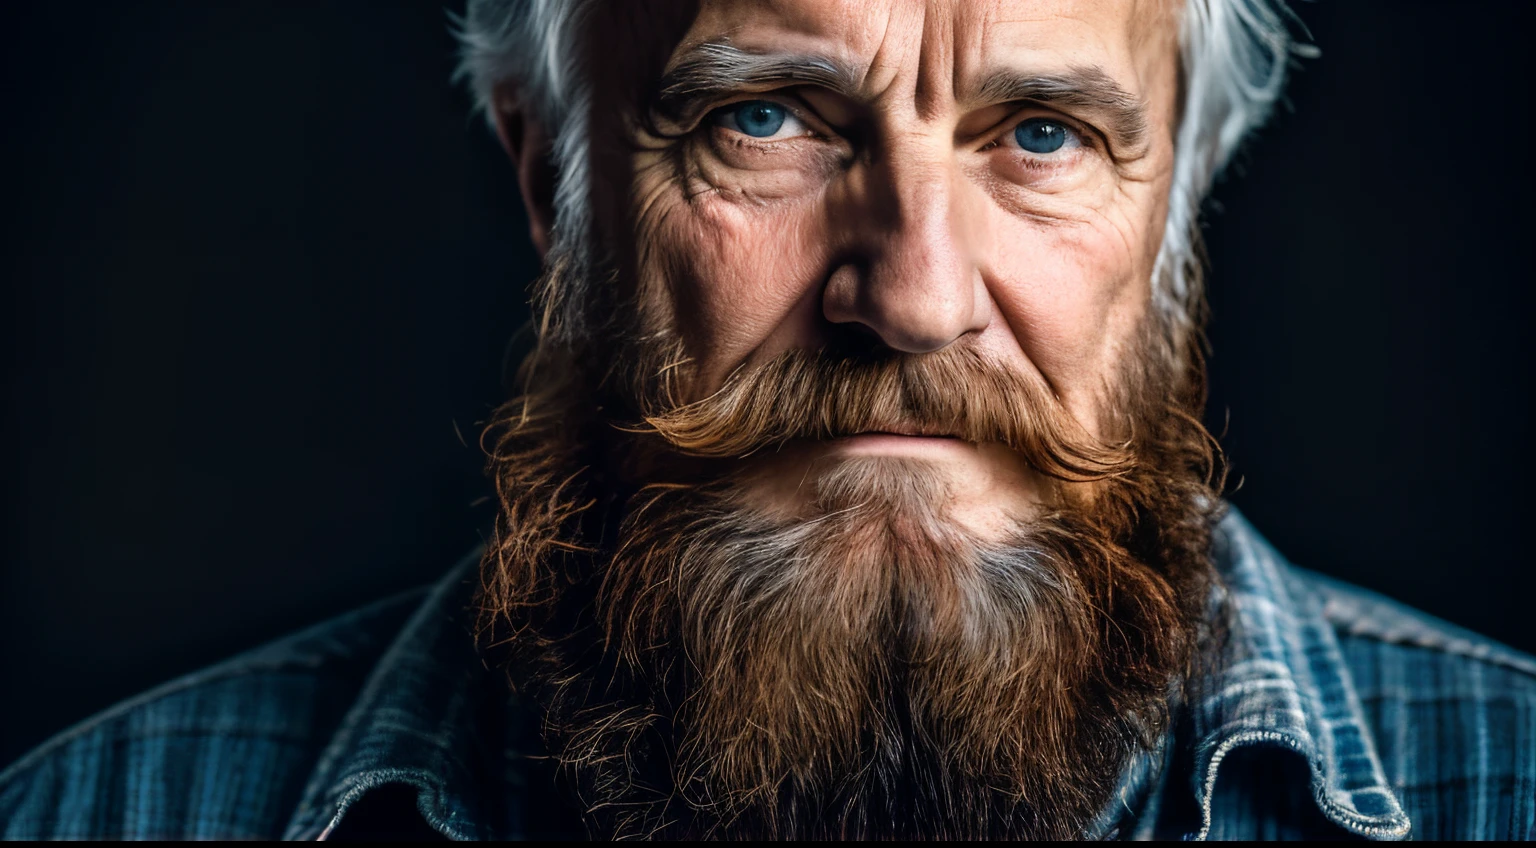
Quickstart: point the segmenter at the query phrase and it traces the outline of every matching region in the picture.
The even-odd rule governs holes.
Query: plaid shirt
[[[13,839],[230,838],[316,838],[419,833],[461,839],[527,837],[571,832],[568,807],[553,796],[538,743],[536,720],[515,706],[476,654],[464,614],[478,556],[471,556],[433,589],[387,600],[151,691],[62,734],[0,774],[0,835]],[[1375,838],[1536,839],[1536,660],[1381,597],[1288,565],[1234,509],[1220,525],[1215,553],[1236,617],[1219,674],[1185,710],[1157,753],[1140,759],[1089,836],[1117,838],[1308,838],[1347,835]]]

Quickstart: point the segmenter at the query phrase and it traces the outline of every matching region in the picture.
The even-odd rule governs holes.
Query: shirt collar
[[[1321,813],[1336,825],[1361,837],[1400,838],[1407,835],[1411,822],[1387,782],[1335,632],[1324,618],[1319,599],[1237,510],[1231,507],[1215,533],[1214,556],[1233,615],[1216,674],[1192,712],[1195,738],[1193,788],[1202,818],[1199,838],[1206,838],[1212,823],[1212,795],[1224,761],[1233,751],[1249,746],[1269,746],[1292,751],[1304,758],[1310,771],[1312,795]]]
[[[333,739],[322,754],[283,838],[297,840],[326,839],[367,792],[388,784],[404,784],[416,788],[419,813],[436,831],[455,840],[501,838],[492,828],[501,807],[492,793],[513,757],[504,757],[497,722],[485,720],[487,682],[491,680],[477,654],[467,612],[480,554],[477,549],[436,585],[381,659]]]

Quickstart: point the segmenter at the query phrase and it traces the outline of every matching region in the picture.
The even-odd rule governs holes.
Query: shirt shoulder
[[[0,839],[268,839],[278,837],[300,798],[316,760],[351,705],[368,674],[411,612],[421,603],[424,589],[382,601],[176,680],[117,705],[54,738],[0,773]]]
[[[1324,617],[1337,636],[1363,715],[1370,726],[1385,777],[1413,821],[1413,839],[1536,839],[1536,658],[1363,588],[1296,568],[1296,574],[1320,599]]]

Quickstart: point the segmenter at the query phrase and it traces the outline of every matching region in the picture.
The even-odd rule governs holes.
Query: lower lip
[[[957,452],[970,450],[973,446],[960,439],[948,437],[911,436],[894,434],[871,433],[837,439],[829,444],[833,450],[844,455],[933,457],[952,456]]]

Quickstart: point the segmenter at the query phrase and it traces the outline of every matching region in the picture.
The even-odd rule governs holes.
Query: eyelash
[[[745,97],[717,106],[706,111],[700,124],[702,128],[723,127],[731,132],[731,141],[755,147],[767,147],[802,138],[823,138],[827,135],[819,127],[820,122],[810,117],[804,107],[788,102],[784,98],[767,95]],[[804,128],[803,132],[777,139],[769,140],[751,136],[740,130],[723,126],[718,117],[752,102],[764,102],[773,104],[785,110],[788,117],[798,122]]]
[[[807,108],[770,93],[745,97],[708,109],[700,123],[702,128],[721,127],[729,131],[729,143],[768,151],[796,139],[830,137],[817,120],[809,116]],[[1073,154],[1103,149],[1103,144],[1096,132],[1072,120],[1054,113],[1041,114],[1040,108],[1027,104],[1001,124],[1002,129],[978,151],[989,151],[1002,148],[1008,143],[1008,136],[1013,133],[1025,122],[1035,118],[1041,118],[1064,127],[1076,141],[1076,147],[1059,155],[1052,153],[1034,153],[1017,146],[1012,151],[1025,167],[1038,170],[1053,170],[1076,158]],[[784,109],[792,119],[800,122],[806,131],[785,138],[769,140],[753,137],[737,129],[722,126],[717,116],[755,100],[772,103]]]
[[[1098,150],[1102,146],[1096,133],[1069,119],[1055,114],[1030,114],[1022,112],[1017,113],[1002,124],[1002,129],[991,141],[979,148],[984,151],[1003,147],[1007,142],[1008,136],[1016,132],[1019,127],[1026,122],[1037,118],[1057,124],[1068,130],[1076,140],[1080,150]],[[1029,158],[1039,159],[1051,156],[1051,154],[1036,154]]]

